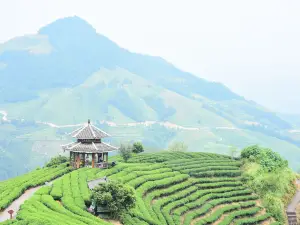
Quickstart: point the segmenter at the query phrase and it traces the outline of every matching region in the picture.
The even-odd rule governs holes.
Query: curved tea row
[[[126,213],[121,219],[124,225],[148,224],[155,225],[193,225],[216,224],[224,225],[235,224],[258,224],[264,222],[264,224],[276,224],[270,215],[257,204],[258,197],[243,185],[241,178],[240,162],[221,155],[209,153],[178,153],[162,153],[142,154],[130,159],[129,163],[120,163],[116,166],[107,170],[91,169],[80,169],[67,174],[55,181],[52,187],[45,187],[41,189],[29,200],[23,205],[17,217],[12,223],[21,224],[38,223],[43,220],[47,222],[42,224],[110,224],[87,212],[86,205],[90,205],[90,191],[87,185],[87,180],[98,178],[105,176],[112,180],[118,180],[133,187],[136,191],[136,204],[135,208]]]

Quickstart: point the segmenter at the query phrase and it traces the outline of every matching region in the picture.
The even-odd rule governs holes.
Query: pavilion
[[[117,148],[101,141],[102,138],[109,137],[110,135],[96,127],[91,124],[89,119],[88,123],[82,127],[74,131],[70,135],[78,141],[64,145],[62,145],[62,150],[70,152],[70,163],[73,168],[87,167],[98,168],[108,168],[108,153],[117,150]],[[91,162],[90,159],[90,155],[91,157]]]

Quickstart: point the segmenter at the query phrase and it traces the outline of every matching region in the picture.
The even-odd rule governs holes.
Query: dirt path
[[[7,207],[4,211],[0,212],[0,222],[4,221],[11,218],[7,211],[12,209],[14,212],[13,216],[15,217],[17,213],[18,212],[20,207],[25,201],[26,200],[30,198],[36,191],[42,187],[43,186],[36,186],[38,187],[31,188],[27,190],[17,199],[12,202],[10,206]]]
[[[295,196],[294,197],[288,206],[286,211],[289,212],[296,212],[296,208],[298,204],[300,201],[300,192],[299,187],[298,189]],[[297,186],[300,185],[300,180],[297,180],[296,183]]]
[[[42,187],[46,185],[52,185],[52,183],[56,180],[60,178],[60,177],[57,178],[51,181],[46,184],[34,187],[27,190],[18,198],[11,203],[4,211],[0,212],[0,222],[10,219],[10,216],[7,211],[12,209],[14,211],[13,216],[13,218],[15,218],[19,210],[21,205],[28,199],[38,190]]]
[[[295,195],[288,206],[286,210],[286,214],[288,219],[288,224],[297,224],[297,205],[299,204],[300,200],[300,182],[299,178],[296,182],[297,190]]]
[[[94,189],[97,185],[101,183],[105,183],[107,180],[104,178],[99,178],[101,179],[97,179],[89,181],[88,180],[88,185],[90,189]]]

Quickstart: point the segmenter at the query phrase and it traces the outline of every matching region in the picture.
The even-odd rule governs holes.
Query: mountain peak
[[[73,16],[71,17],[67,17],[59,19],[47,25],[39,30],[39,34],[43,34],[46,35],[51,36],[59,34],[66,34],[70,36],[75,35],[83,34],[88,35],[92,35],[96,34],[96,30],[88,22],[81,18],[77,16]]]

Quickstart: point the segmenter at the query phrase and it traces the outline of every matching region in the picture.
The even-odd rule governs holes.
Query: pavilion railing
[[[95,163],[95,167],[98,168],[108,168],[108,162],[103,162],[99,163]]]
[[[94,164],[95,168],[108,168],[108,162],[99,162],[101,163],[96,163]],[[90,162],[88,163],[80,163],[80,166],[78,167],[92,167],[92,163]],[[74,167],[72,168],[77,168],[77,163],[73,161],[71,161],[70,164],[70,166]]]

